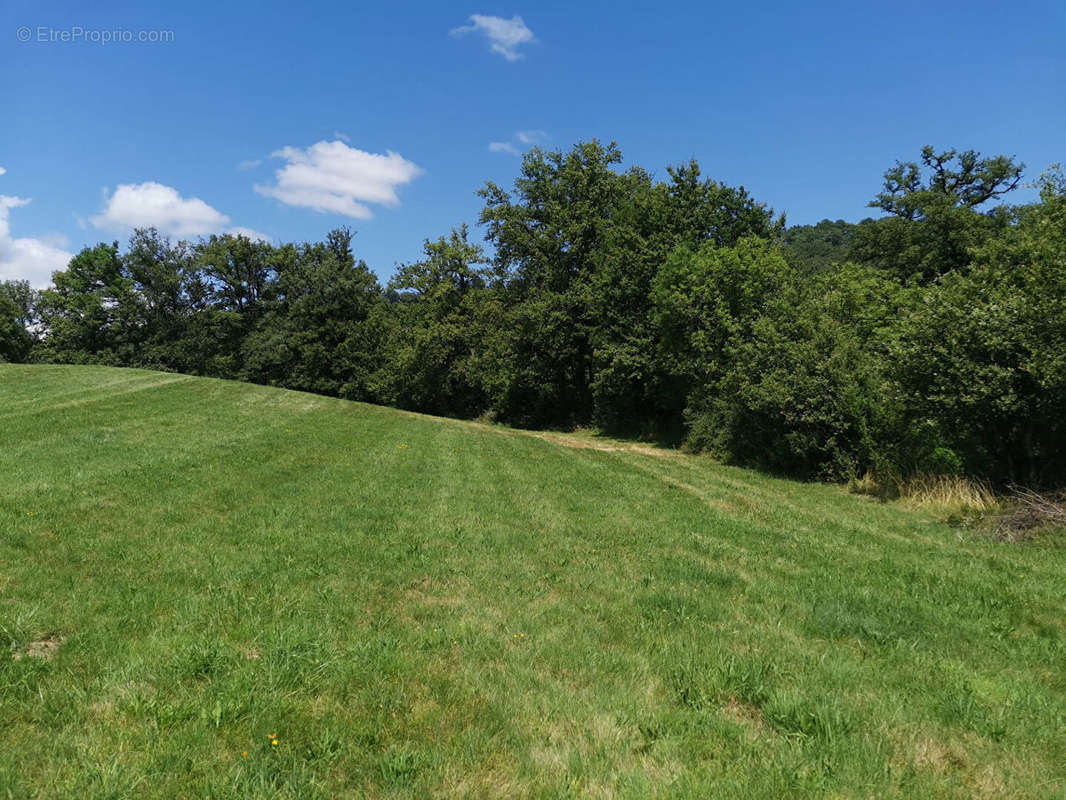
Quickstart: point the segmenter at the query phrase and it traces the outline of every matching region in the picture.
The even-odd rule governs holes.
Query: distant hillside
[[[795,268],[810,273],[819,272],[833,265],[847,261],[856,233],[862,223],[850,223],[843,220],[832,221],[825,219],[814,225],[798,225],[787,228],[782,235],[784,255],[789,264]]]

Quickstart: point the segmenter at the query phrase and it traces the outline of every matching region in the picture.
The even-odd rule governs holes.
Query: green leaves
[[[1019,185],[1023,166],[1005,155],[983,158],[975,151],[937,151],[926,145],[921,154],[922,167],[913,162],[899,162],[884,174],[884,189],[868,204],[889,214],[889,218],[860,225],[851,254],[853,258],[896,274],[903,279],[926,283],[952,271],[963,271],[968,268],[973,251],[989,241],[1009,224],[1009,216],[1003,208],[986,213],[977,211],[977,207],[1007,194]]]
[[[953,207],[974,208],[992,199],[998,198],[1015,189],[1019,185],[1024,164],[1016,164],[1012,157],[1001,155],[985,158],[973,150],[962,151],[950,150],[939,152],[927,144],[921,151],[922,168],[913,162],[898,162],[884,174],[884,190],[871,201],[869,205],[904,219],[913,220],[924,218],[931,206],[947,204]],[[923,180],[922,167],[928,176]]]
[[[21,362],[28,356],[34,340],[26,328],[25,312],[16,302],[13,296],[22,288],[14,282],[0,282],[0,361]]]

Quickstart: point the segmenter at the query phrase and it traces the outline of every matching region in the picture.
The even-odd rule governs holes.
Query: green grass
[[[1052,537],[1023,545],[1004,544],[832,486],[788,482],[694,457],[586,436],[534,435],[249,385],[132,370],[1,366],[0,388],[0,793],[18,797],[426,797],[1063,797],[1066,793],[1066,553]]]

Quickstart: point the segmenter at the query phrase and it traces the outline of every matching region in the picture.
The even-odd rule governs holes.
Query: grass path
[[[1010,546],[827,486],[788,482],[680,454],[586,437],[510,431],[256,386],[132,370],[0,366],[0,681],[0,794],[18,797],[1064,797],[1066,792],[1066,552],[1053,540]]]

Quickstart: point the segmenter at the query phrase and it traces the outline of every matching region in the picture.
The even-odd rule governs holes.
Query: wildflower
[[[243,751],[241,754],[242,757],[247,757],[248,755],[248,751]]]

